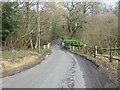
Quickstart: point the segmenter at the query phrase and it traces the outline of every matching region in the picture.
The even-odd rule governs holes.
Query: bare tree
[[[118,48],[120,48],[120,20],[118,20]],[[120,19],[120,0],[119,2],[118,5],[119,3],[118,10],[118,19]],[[120,51],[118,51],[119,56],[120,55]]]
[[[38,40],[37,38],[38,42],[38,52],[40,52],[40,22],[39,9],[39,0],[37,3],[37,25],[38,33],[37,31],[38,35]]]
[[[29,2],[24,3],[26,4],[27,15],[27,19],[28,23],[27,22],[28,26],[28,31],[30,32],[31,31],[30,24],[30,7]],[[33,43],[31,35],[31,33],[29,33],[29,36],[31,49],[33,49]]]

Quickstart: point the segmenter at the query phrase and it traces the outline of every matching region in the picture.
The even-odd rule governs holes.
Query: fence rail
[[[108,58],[110,58],[110,56],[108,55],[97,54],[97,56],[102,56]],[[116,56],[112,56],[112,60],[113,59],[120,61],[120,58]]]
[[[100,49],[105,50],[110,50],[110,48],[100,48]],[[120,48],[111,48],[113,50],[120,50]]]
[[[88,47],[93,50],[93,55],[96,59],[97,56],[102,56],[108,58],[109,58],[110,62],[114,61],[112,60],[114,59],[120,61],[120,57],[116,56],[118,57],[112,55],[112,51],[113,51],[117,50],[116,51],[120,50],[120,48],[110,48],[112,47],[108,48],[100,48],[99,46],[99,48],[96,46],[92,47]],[[100,54],[97,52],[100,50],[108,50],[109,52],[109,54],[108,55]],[[73,46],[69,46],[69,49],[74,50],[79,50],[80,48]],[[91,50],[90,52],[92,52]]]
[[[108,57],[111,63],[113,58],[114,59],[120,61],[120,58],[118,57],[116,57],[112,55],[112,51],[116,50],[120,50],[120,48],[110,48],[112,47],[108,48],[99,48],[99,50],[109,50],[109,55],[104,55],[96,53],[98,52],[98,50],[97,46],[94,46],[94,57],[99,56],[97,55],[101,56],[99,55],[106,57],[107,59]]]

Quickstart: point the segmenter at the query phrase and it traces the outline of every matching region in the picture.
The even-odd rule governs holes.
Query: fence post
[[[73,50],[75,50],[74,46],[73,45]]]
[[[95,46],[95,51],[97,57],[97,53],[98,49],[97,46]]]
[[[112,50],[110,45],[110,62],[112,62]]]
[[[70,51],[71,49],[71,44],[70,46]]]
[[[66,46],[65,45],[62,41],[62,46]]]
[[[110,62],[112,62],[112,54],[111,43],[111,39],[112,37],[110,35]]]
[[[94,46],[94,56],[96,59],[97,51],[97,46]]]
[[[49,50],[50,46],[50,43],[48,43],[47,47]]]
[[[43,48],[45,49],[46,47],[44,44]]]

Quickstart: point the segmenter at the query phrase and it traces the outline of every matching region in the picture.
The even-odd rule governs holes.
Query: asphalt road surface
[[[93,64],[93,63],[78,55],[71,53],[66,50],[63,49],[59,46],[60,42],[61,41],[56,41],[53,46],[52,49],[52,54],[47,57],[42,63],[35,66],[29,69],[14,75],[2,78],[2,87],[5,88],[114,88],[115,86],[113,82],[105,75],[98,70],[97,66]]]

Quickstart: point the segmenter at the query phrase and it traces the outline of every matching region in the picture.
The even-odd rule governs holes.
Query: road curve
[[[5,88],[115,88],[115,86],[113,82],[106,76],[100,72],[94,64],[82,57],[81,57],[78,55],[73,54],[65,50],[61,49],[62,48],[58,45],[54,45],[52,49],[52,54],[45,59],[42,63],[27,70],[19,73],[15,75],[2,78],[2,87]]]
[[[82,84],[79,85],[81,86],[75,86],[74,83],[74,76],[73,78],[74,72],[73,74],[75,67],[75,62],[71,55],[70,55],[66,52],[62,51],[59,46],[56,45],[52,50],[52,54],[49,56],[48,56],[46,60],[45,60],[40,64],[32,68],[22,72],[15,75],[6,77],[2,79],[3,88],[58,88],[67,87],[65,88],[70,87],[71,89],[74,85],[74,87],[79,87],[84,88],[85,86],[84,80],[82,76],[82,74],[79,70],[78,76],[80,73],[80,77],[78,77],[82,80]]]

